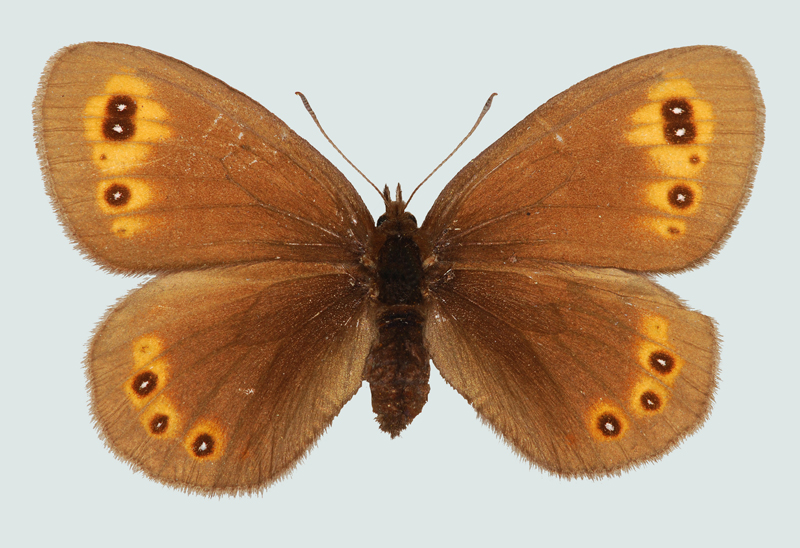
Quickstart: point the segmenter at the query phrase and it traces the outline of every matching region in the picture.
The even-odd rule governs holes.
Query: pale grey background
[[[193,545],[346,546],[709,546],[788,545],[798,535],[798,308],[797,287],[798,127],[798,12],[786,2],[398,2],[391,5],[375,2],[194,2],[179,6],[163,1],[16,3],[3,8],[1,109],[3,279],[2,316],[2,418],[0,542],[6,546],[69,544],[127,546]],[[407,432],[393,442],[375,426],[366,387],[351,401],[293,476],[257,497],[208,499],[169,489],[133,473],[107,452],[90,424],[82,363],[86,341],[104,310],[142,280],[106,275],[78,254],[63,235],[44,193],[33,144],[30,108],[41,71],[50,55],[64,45],[89,40],[117,41],[147,47],[185,61],[216,76],[264,104],[344,170],[376,215],[382,212],[377,196],[325,143],[293,92],[304,90],[336,143],[378,184],[403,182],[408,191],[459,142],[490,92],[499,92],[495,105],[474,137],[413,201],[419,219],[450,177],[466,162],[541,103],[580,80],[630,58],[680,45],[721,44],[743,53],[756,68],[767,107],[766,145],[752,198],[728,244],[713,262],[693,272],[664,279],[662,283],[718,322],[723,338],[721,383],[712,417],[702,430],[661,461],[616,478],[599,481],[562,481],[530,468],[476,419],[470,407],[434,373],[429,404]]]

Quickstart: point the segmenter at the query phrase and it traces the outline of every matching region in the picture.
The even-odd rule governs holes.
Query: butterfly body
[[[380,427],[395,437],[419,414],[429,395],[429,361],[525,461],[566,478],[610,475],[662,456],[706,421],[717,382],[718,344],[714,322],[653,282],[648,274],[686,270],[708,259],[728,236],[747,200],[763,142],[764,109],[755,75],[746,60],[726,48],[700,46],[668,50],[629,61],[585,80],[545,103],[463,168],[445,188],[419,228],[398,193],[393,201],[385,191],[386,214],[376,224],[355,189],[330,162],[263,106],[198,69],[154,52],[120,44],[86,43],[64,48],[47,65],[34,107],[37,144],[48,191],[68,233],[86,254],[110,270],[156,276],[117,304],[98,327],[86,359],[94,419],[114,453],[158,481],[203,493],[255,492],[289,472],[367,379]]]
[[[418,230],[415,217],[405,211],[398,185],[397,201],[391,201],[388,186],[384,192],[387,212],[379,218],[373,240],[368,247],[372,252],[363,258],[361,262],[371,266],[378,339],[372,347],[366,362],[365,379],[370,384],[373,408],[381,428],[395,437],[420,413],[428,398],[430,372],[429,357],[423,337],[425,317],[423,289],[424,276],[422,251],[414,238]]]

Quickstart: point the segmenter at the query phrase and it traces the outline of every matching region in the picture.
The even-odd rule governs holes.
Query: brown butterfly
[[[290,471],[366,379],[380,428],[394,437],[409,425],[427,401],[430,358],[444,377],[519,454],[532,464],[563,477],[598,477],[658,458],[699,427],[708,414],[717,379],[718,347],[714,323],[650,280],[647,274],[681,271],[698,265],[720,248],[747,200],[763,141],[764,108],[755,75],[744,58],[722,47],[687,47],[644,56],[587,79],[538,108],[466,166],[446,187],[419,228],[400,196],[383,191],[386,211],[375,223],[355,189],[329,161],[264,107],[198,69],[148,50],[119,44],[86,43],[62,49],[47,64],[34,107],[37,145],[48,190],[67,232],[86,254],[111,271],[157,276],[121,301],[100,324],[86,358],[93,410],[108,445],[115,453],[154,479],[200,493],[237,493],[257,491]]]

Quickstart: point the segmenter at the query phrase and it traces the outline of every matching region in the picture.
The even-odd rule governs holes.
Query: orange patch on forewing
[[[688,79],[682,78],[672,78],[663,81],[651,87],[648,93],[648,97],[650,101],[657,102],[663,101],[675,97],[690,98],[697,97],[697,93]]]
[[[688,101],[693,110],[693,120],[697,122],[712,121],[716,120],[711,103],[700,99],[692,99]]]
[[[181,418],[171,401],[163,395],[157,397],[154,401],[143,410],[140,416],[140,422],[145,429],[148,435],[158,438],[173,438],[180,429],[181,423]]]
[[[665,145],[661,146],[655,146],[648,149],[648,153],[660,171],[667,177],[692,178],[697,178],[708,160],[708,152],[706,147],[701,145]]]
[[[635,110],[630,117],[632,129],[624,134],[629,142],[636,146],[647,147],[647,151],[656,168],[663,176],[686,179],[698,179],[708,160],[709,153],[706,145],[713,141],[715,130],[715,119],[711,103],[698,98],[696,90],[688,79],[672,74],[673,77],[653,85],[648,92],[649,102]],[[671,101],[684,101],[692,115],[685,118],[686,127],[673,119],[668,121],[664,109]],[[674,213],[665,201],[659,197],[659,188],[649,188],[648,202],[665,211]],[[680,235],[674,231],[666,232],[659,230],[662,235],[671,238]],[[692,214],[696,207],[677,212],[681,214]],[[682,135],[691,135],[686,142],[678,141]]]
[[[705,121],[694,122],[694,124],[696,131],[694,142],[700,144],[708,144],[712,142],[714,134],[715,122]]]
[[[624,437],[629,429],[629,422],[623,411],[616,406],[606,402],[600,401],[591,408],[586,415],[586,425],[593,438],[598,441],[605,442],[618,440]]]
[[[162,353],[164,348],[163,341],[160,336],[155,333],[150,333],[136,339],[132,344],[132,350],[134,369],[135,371],[144,367],[154,360]]]
[[[224,429],[216,422],[208,420],[200,420],[189,431],[184,438],[183,443],[184,447],[191,457],[198,461],[204,462],[217,460],[224,453],[226,442],[226,437]]]
[[[671,145],[667,141],[664,135],[664,124],[659,113],[659,121],[656,123],[642,125],[630,131],[626,134],[628,141],[635,145],[644,146],[666,145],[675,146],[691,146],[689,145]],[[715,123],[710,121],[695,121],[691,124],[695,127],[695,136],[693,140],[693,144],[707,144],[712,142],[714,133]],[[661,104],[656,104],[657,109],[660,110]],[[634,118],[638,118],[635,112]]]
[[[640,332],[649,339],[663,343],[667,342],[669,326],[668,321],[663,317],[653,314],[647,314],[642,317],[640,323]]]
[[[93,96],[88,99],[84,111],[84,135],[87,142],[93,143],[92,158],[95,165],[101,172],[112,174],[123,174],[142,164],[152,150],[151,144],[167,140],[171,135],[171,128],[164,123],[169,117],[167,111],[156,101],[148,98],[153,92],[146,80],[129,75],[114,75],[107,82],[105,88],[106,95]],[[109,99],[116,96],[129,97],[135,104],[135,113],[129,119],[131,133],[121,140],[109,139],[103,132],[104,122],[120,119],[108,114]]]
[[[669,394],[666,388],[651,377],[644,377],[638,381],[631,391],[629,402],[629,408],[637,415],[643,417],[653,416],[664,411],[667,405]]]
[[[672,384],[679,374],[684,362],[675,352],[664,346],[647,341],[640,341],[636,350],[637,362],[648,372],[664,382]]]
[[[141,408],[160,392],[168,382],[169,378],[169,366],[167,361],[162,358],[152,362],[147,366],[136,371],[126,380],[124,387],[125,392],[129,400],[137,409]]]
[[[627,140],[633,144],[642,146],[651,145],[666,145],[668,144],[664,136],[663,124],[659,121],[659,123],[643,125],[627,133]]]
[[[132,141],[136,141],[152,143],[156,143],[168,139],[171,134],[170,128],[162,123],[140,119],[140,116],[137,112],[136,121],[136,131],[133,137]]]
[[[150,183],[144,179],[124,178],[116,178],[103,180],[98,184],[96,196],[96,202],[103,213],[110,214],[116,214],[127,213],[144,207],[152,202],[153,198],[153,194]],[[127,192],[126,202],[116,206],[109,198],[108,194],[118,188],[122,192]]]
[[[136,143],[129,143],[98,143],[93,145],[92,150],[92,161],[101,173],[109,175],[120,175],[139,165],[143,164],[152,149],[151,145]]]
[[[644,217],[642,220],[643,224],[649,229],[665,239],[676,239],[685,235],[686,231],[686,224],[683,220],[664,217]]]
[[[648,184],[645,190],[645,198],[646,202],[667,213],[682,215],[693,215],[698,209],[702,199],[702,189],[699,184],[693,181],[685,180],[667,180]],[[680,193],[673,192],[681,187],[685,189],[684,203],[680,203]]]
[[[151,87],[145,80],[131,75],[114,75],[106,82],[105,90],[109,95],[120,94],[125,94],[135,96],[149,97],[152,93]]]
[[[135,125],[135,130],[131,138],[123,142],[109,142],[103,134],[103,126],[104,118],[88,118],[84,119],[85,136],[88,141],[93,143],[98,142],[102,142],[108,145],[119,146],[123,146],[132,143],[155,143],[169,138],[171,132],[169,127],[162,123],[153,121],[140,119],[138,111],[132,120]]]
[[[660,102],[658,103],[648,103],[635,111],[631,117],[631,120],[634,125],[646,125],[663,124],[662,106]]]
[[[136,119],[157,122],[162,122],[168,119],[167,111],[157,102],[153,100],[144,98],[131,93],[120,92],[121,94],[130,96],[135,100],[136,106]],[[113,94],[90,97],[84,110],[85,117],[90,118],[105,118],[107,115],[107,107],[109,99]]]

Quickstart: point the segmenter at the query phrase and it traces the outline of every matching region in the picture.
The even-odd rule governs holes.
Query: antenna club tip
[[[313,111],[305,95],[301,91],[296,91],[295,94],[299,96],[304,106],[309,113],[316,122],[316,116]],[[324,134],[324,130],[322,133]]]

